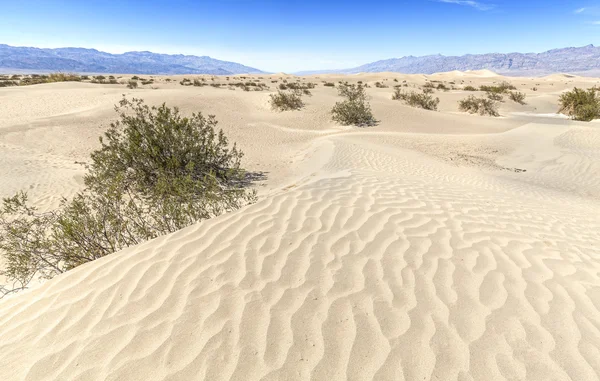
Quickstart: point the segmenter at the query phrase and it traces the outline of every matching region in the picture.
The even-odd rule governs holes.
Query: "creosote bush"
[[[473,114],[486,115],[497,117],[499,114],[497,108],[497,103],[492,100],[484,98],[477,98],[471,94],[470,96],[463,100],[459,101],[459,110]]]
[[[478,90],[474,87],[470,85],[468,85],[464,87],[463,90],[466,91],[476,91]]]
[[[129,80],[127,86],[127,88],[132,89],[136,89],[138,87],[138,83],[137,80]]]
[[[525,100],[526,96],[524,93],[515,91],[510,91],[509,94],[509,98],[513,101],[522,105],[526,104]]]
[[[410,106],[414,107],[418,107],[427,110],[437,111],[437,107],[439,103],[439,98],[433,98],[430,94],[422,93],[418,93],[413,91],[405,93],[399,88],[397,88],[392,96],[392,100],[400,100]]]
[[[600,119],[600,102],[599,89],[595,88],[591,88],[586,90],[575,87],[572,91],[569,91],[562,94],[559,99],[559,104],[560,108],[558,112],[570,116],[573,120],[584,121],[591,121],[595,119]]]
[[[303,91],[299,90],[284,91],[278,90],[277,94],[270,94],[270,104],[274,110],[284,111],[293,110],[297,110],[301,109],[304,105],[302,98]]]
[[[147,106],[139,99],[128,100],[123,99],[116,108],[121,120],[112,124],[101,140],[101,148],[93,152],[84,181],[86,188],[71,200],[64,199],[58,209],[42,214],[28,204],[27,196],[23,191],[5,200],[0,208],[0,253],[4,267],[0,274],[6,277],[12,286],[0,288],[0,296],[25,288],[34,277],[50,278],[78,266],[122,249],[183,228],[197,222],[238,208],[256,199],[255,193],[247,189],[249,176],[241,167],[242,154],[235,145],[231,147],[223,132],[216,130],[217,122],[214,116],[205,117],[200,113],[187,117],[181,116],[177,108]]]
[[[343,125],[370,126],[374,125],[376,121],[373,115],[369,104],[367,98],[364,86],[360,84],[355,84],[341,83],[338,87],[339,95],[346,98],[344,101],[336,103],[332,110],[332,119],[337,122]]]

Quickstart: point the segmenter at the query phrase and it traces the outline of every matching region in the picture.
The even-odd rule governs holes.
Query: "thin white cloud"
[[[577,9],[573,12],[576,14],[579,14],[585,12],[586,8],[584,7]]]
[[[492,9],[494,6],[490,4],[483,3],[478,1],[470,0],[436,0],[439,2],[451,4],[455,4],[459,5],[472,7],[483,11]]]

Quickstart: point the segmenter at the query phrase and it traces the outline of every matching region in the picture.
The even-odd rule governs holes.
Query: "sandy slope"
[[[463,91],[440,92],[440,113],[412,109],[390,99],[391,87],[368,89],[378,126],[367,129],[340,127],[330,121],[327,112],[338,99],[335,89],[318,87],[301,112],[275,113],[269,110],[267,92],[245,92],[162,84],[159,89],[128,91],[153,103],[164,101],[181,106],[184,112],[199,110],[216,114],[227,134],[247,153],[247,167],[267,173],[257,204],[87,264],[26,293],[0,301],[0,380],[9,380],[513,380],[598,380],[600,371],[600,126],[548,117],[562,88],[593,84],[596,80],[555,76],[541,79],[509,79],[522,89],[530,89],[528,106],[502,105],[502,119],[457,114],[455,101],[467,95]],[[3,193],[30,186],[34,200],[43,208],[51,207],[56,196],[73,194],[80,186],[81,168],[73,162],[83,160],[112,116],[110,108],[125,90],[120,86],[57,84],[0,91],[0,111],[15,110],[28,97],[43,110],[16,112],[0,125]],[[477,84],[503,80],[488,73],[442,73],[430,78]],[[346,77],[352,80],[424,83],[424,77],[387,74]],[[72,110],[58,106],[72,101]]]

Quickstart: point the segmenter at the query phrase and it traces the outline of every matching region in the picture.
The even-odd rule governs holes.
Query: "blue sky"
[[[273,72],[352,67],[377,60],[408,55],[485,53],[494,52],[539,52],[554,48],[600,43],[600,0],[459,0],[331,1],[320,0],[262,1],[237,0],[193,1],[64,0],[60,1],[0,0],[0,7],[4,16],[0,25],[0,43],[22,46],[51,47],[86,47],[116,53],[134,50],[202,55],[233,61]]]

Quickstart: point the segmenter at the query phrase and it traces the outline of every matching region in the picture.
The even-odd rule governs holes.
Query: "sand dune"
[[[267,179],[259,188],[259,203],[89,263],[29,291],[0,301],[0,380],[16,380],[592,380],[600,380],[600,134],[598,125],[528,114],[543,113],[569,83],[545,83],[530,91],[540,79],[518,79],[517,87],[528,92],[528,106],[501,105],[502,119],[457,114],[455,101],[469,94],[458,90],[440,93],[440,113],[414,109],[390,100],[391,88],[368,89],[378,126],[365,129],[337,126],[326,114],[338,98],[335,89],[318,87],[301,112],[277,113],[268,109],[268,92],[246,92],[207,88],[182,88],[175,84],[158,84],[159,90],[144,89],[127,92],[155,103],[163,101],[181,106],[184,112],[195,110],[216,114],[224,130],[247,153],[246,167],[265,171]],[[62,85],[82,100],[68,117],[52,115],[52,103],[40,113],[16,115],[0,128],[3,175],[11,179],[5,194],[28,184],[37,184],[36,203],[49,208],[55,200],[44,197],[77,191],[81,167],[72,163],[95,147],[90,138],[113,118],[103,105],[118,100],[124,88],[104,86],[102,96],[95,85]],[[483,73],[467,73],[456,82],[492,83]],[[33,98],[61,84],[19,89]],[[352,77],[353,80],[393,82],[391,75]],[[77,150],[58,144],[61,134],[82,144]],[[12,101],[10,90],[1,90],[0,94]],[[29,144],[18,139],[30,135]]]

